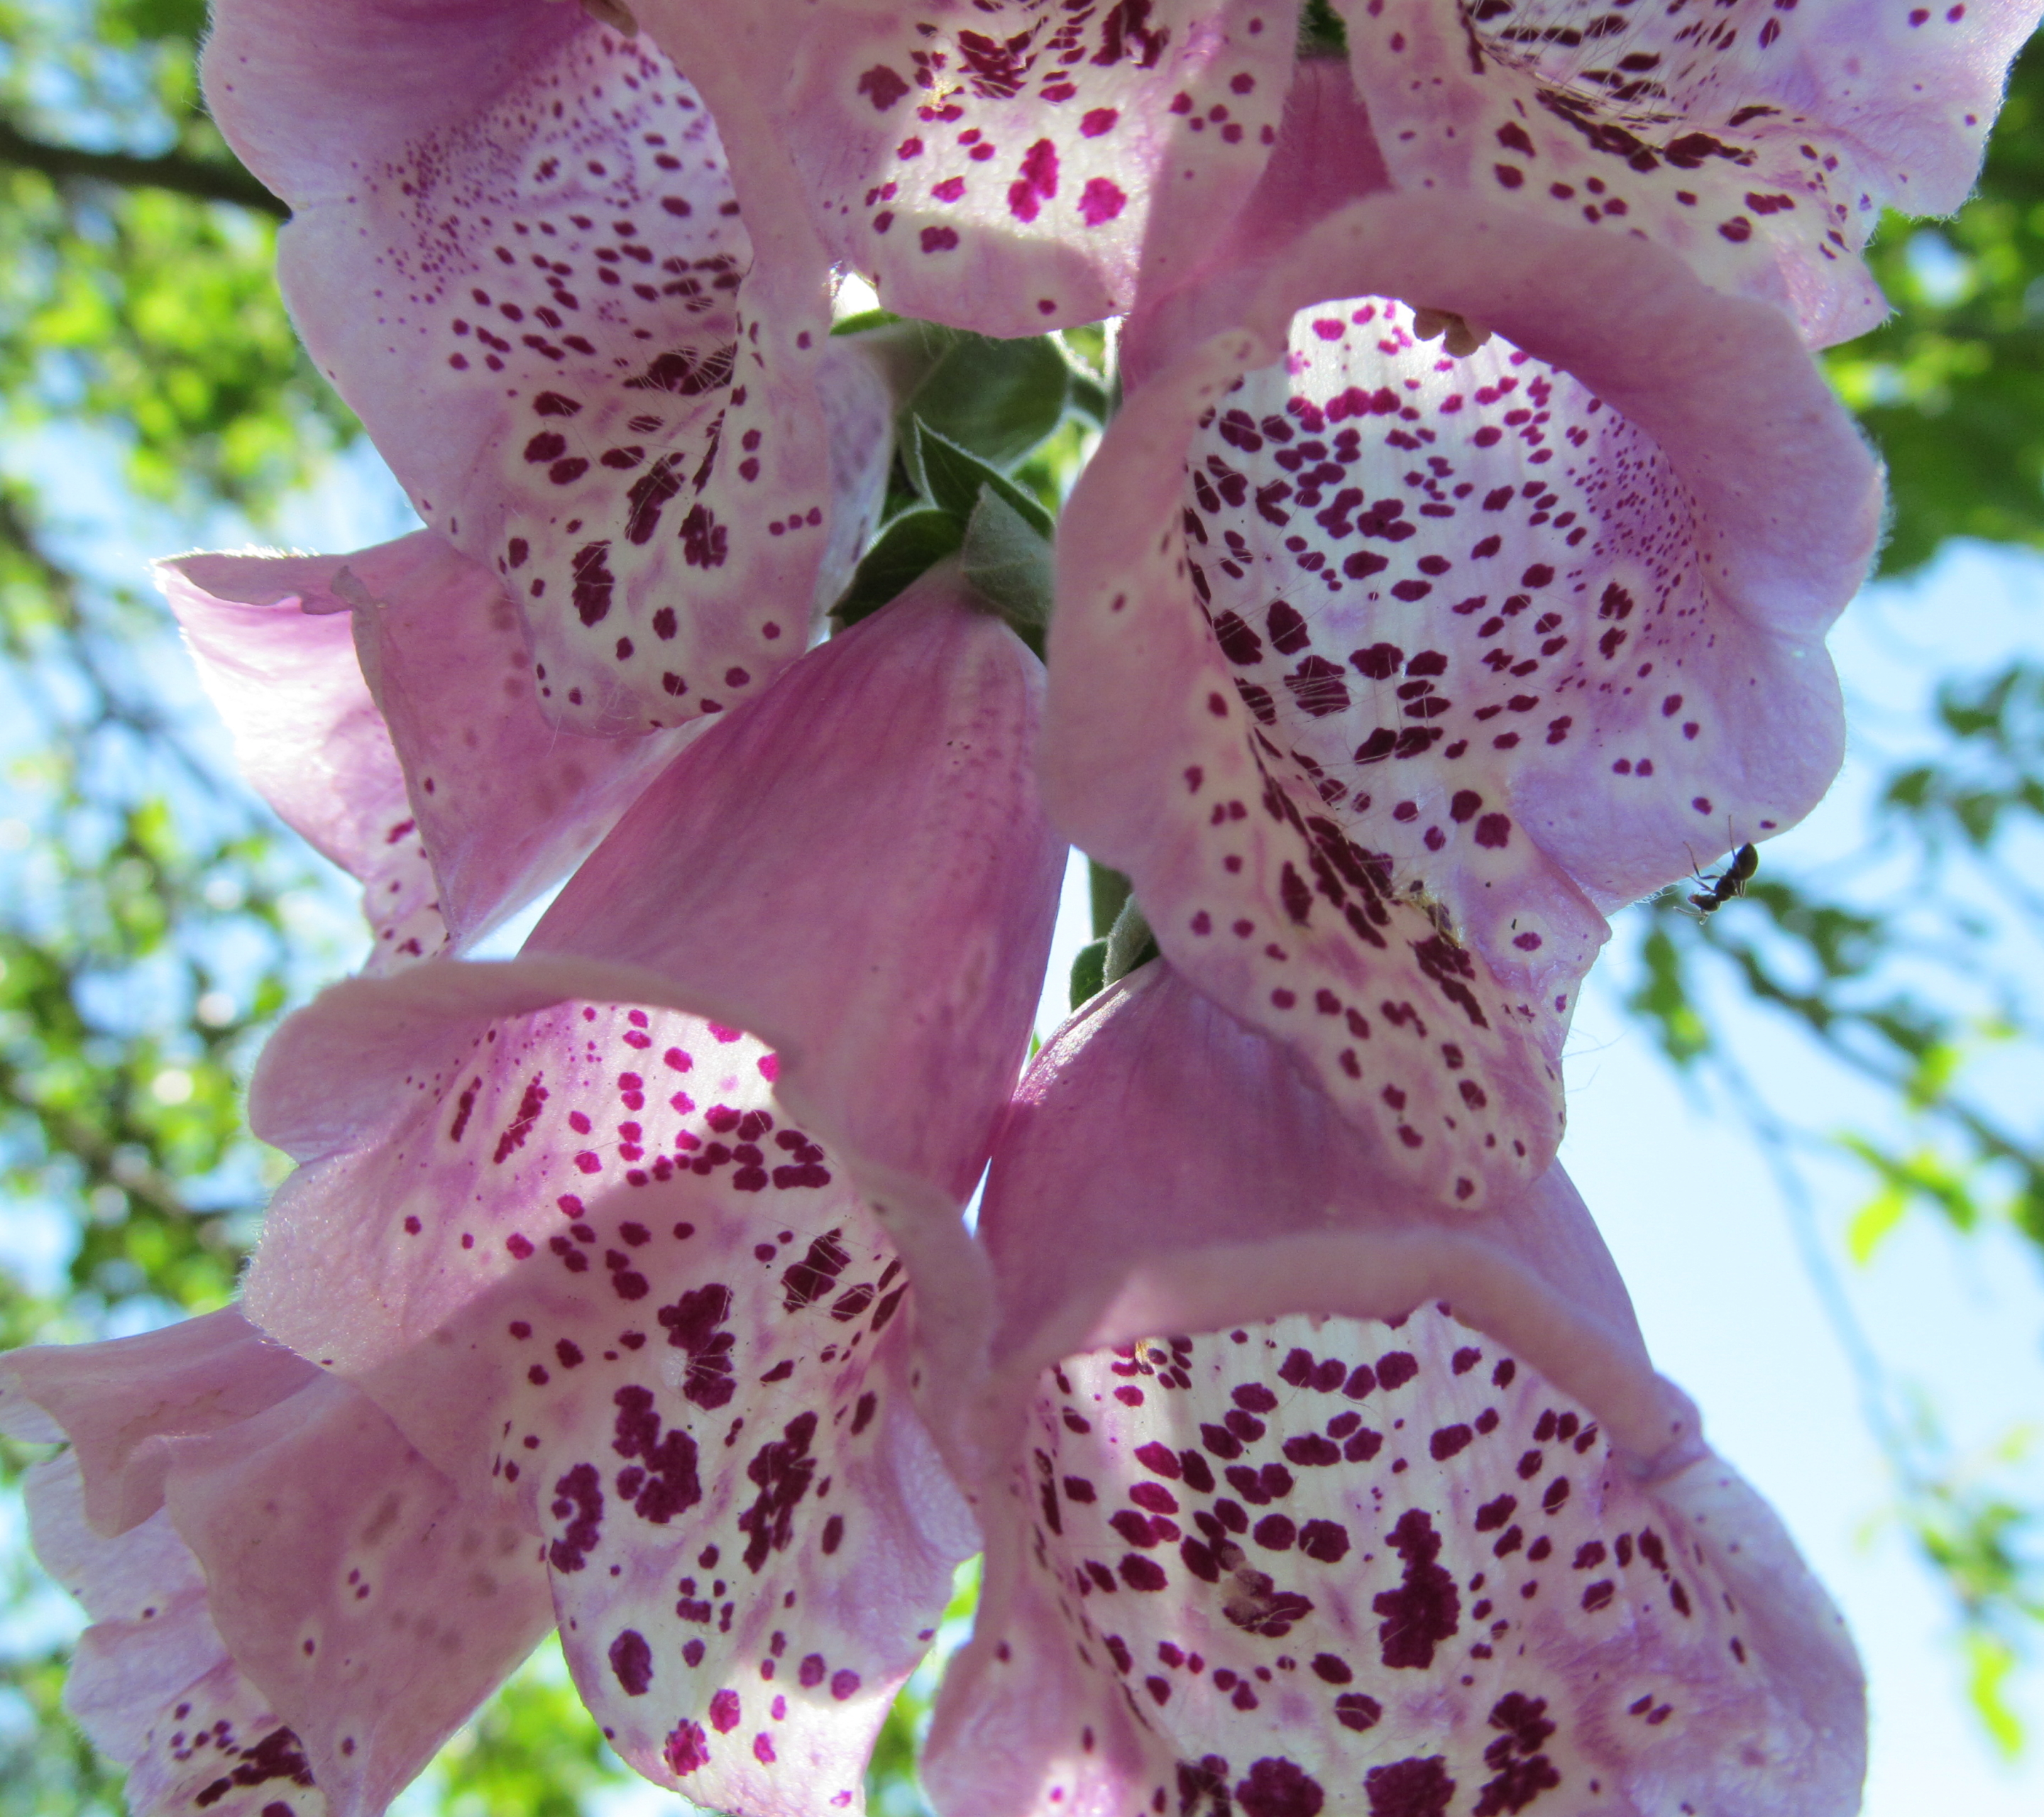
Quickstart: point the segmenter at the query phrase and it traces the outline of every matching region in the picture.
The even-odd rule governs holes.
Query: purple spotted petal
[[[1075,494],[1062,532],[1046,787],[1053,812],[1085,849],[1130,872],[1166,955],[1231,1009],[1293,1043],[1324,1087],[1431,1195],[1473,1204],[1538,1176],[1559,1135],[1558,1057],[1577,980],[1606,933],[1600,911],[1686,873],[1697,859],[1793,822],[1835,773],[1842,739],[1836,688],[1819,640],[1865,570],[1879,510],[1875,468],[1784,320],[1769,308],[1711,292],[1646,244],[1547,228],[1464,202],[1389,197],[1351,204],[1303,236],[1243,312],[1253,330],[1214,337],[1132,398]],[[1496,335],[1466,359],[1412,339],[1410,309],[1389,294],[1486,324]]]
[[[1000,621],[959,602],[955,574],[938,572],[885,611],[815,651],[755,707],[694,743],[647,793],[562,894],[516,966],[442,969],[392,989],[364,981],[340,986],[285,1028],[263,1060],[252,1100],[256,1128],[303,1159],[367,1148],[410,1109],[406,1072],[430,1070],[498,1016],[523,1014],[570,997],[690,1006],[773,1043],[783,1100],[846,1157],[902,1229],[950,1233],[983,1164],[1024,1051],[1055,912],[1061,855],[1045,826],[1032,783],[1040,670]]]
[[[96,1748],[126,1769],[125,1801],[134,1817],[326,1817],[328,1808],[294,1734],[229,1657],[208,1613],[205,1579],[193,1554],[161,1512],[116,1538],[104,1538],[86,1522],[77,1457],[71,1454],[32,1467],[25,1485],[32,1536],[40,1562],[94,1618],[75,1644],[64,1703]]]
[[[1684,10],[1603,11],[1575,0],[1487,0],[1470,8],[1435,0],[1335,0],[1348,30],[1352,69],[1400,189],[1482,193],[1552,221],[1646,237],[1679,253],[1707,282],[1786,307],[1815,345],[1848,339],[1877,323],[1886,306],[1858,254],[1887,208],[1923,215],[1955,210],[1970,189],[2011,58],[2038,19],[2035,0],[1935,6],[1903,0],[1818,0],[1785,9],[1771,0],[1740,0],[1712,10],[1707,29]]]
[[[952,1565],[976,1546],[970,1519],[912,1408],[913,1305],[900,1258],[836,1156],[792,1117],[773,1089],[776,1058],[749,1036],[673,1012],[570,1004],[495,1020],[436,1045],[417,1020],[386,1032],[418,1060],[378,1146],[304,1168],[279,1197],[249,1287],[252,1308],[363,1388],[456,1481],[495,1494],[541,1537],[576,1682],[620,1754],[642,1773],[714,1807],[760,1814],[843,1807],[893,1691],[916,1665],[947,1596]],[[414,986],[510,978],[555,962],[434,968]]]
[[[211,1769],[195,1788],[174,1772],[170,1807],[213,1806],[237,1788],[316,1780],[334,1813],[378,1812],[551,1625],[538,1546],[485,1496],[464,1499],[360,1393],[274,1346],[232,1309],[143,1337],[71,1349],[20,1351],[5,1366],[10,1389],[68,1429],[84,1478],[74,1505],[64,1489],[36,1525],[38,1549],[99,1618],[75,1699],[104,1717],[105,1746],[125,1760],[178,1750],[224,1715],[235,1733],[213,1738]],[[125,1531],[110,1544],[84,1525],[108,1530],[110,1514]],[[178,1710],[186,1700],[213,1712],[204,1723]]]
[[[207,1571],[212,1618],[239,1666],[273,1701],[302,1740],[314,1777],[335,1813],[379,1813],[547,1632],[555,1619],[536,1542],[509,1512],[461,1491],[417,1452],[369,1398],[344,1383],[322,1377],[292,1400],[202,1441],[181,1442],[166,1487],[168,1515]]]
[[[363,884],[363,910],[372,931],[371,974],[397,969],[443,951],[448,939],[437,885],[390,734],[362,676],[346,613],[310,613],[281,605],[282,595],[236,586],[230,577],[257,566],[257,558],[197,556],[158,565],[157,577],[181,625],[204,686],[232,735],[243,774],[287,824]],[[292,558],[273,564],[291,571],[290,585],[310,586],[309,570],[329,573],[332,564]]]
[[[1046,1370],[1005,1508],[991,1518],[986,1582],[974,1640],[947,1681],[924,1773],[946,1817],[1044,1817],[1066,1810],[1243,1811],[1246,1817],[1439,1817],[1589,1811],[1706,1811],[1742,1817],[1842,1817],[1858,1808],[1865,1734],[1862,1677],[1838,1619],[1766,1509],[1724,1465],[1691,1443],[1658,1458],[1627,1452],[1599,1422],[1596,1399],[1567,1396],[1479,1327],[1427,1303],[1395,1321],[1295,1316],[1201,1335],[1145,1337]]]
[[[254,170],[294,205],[279,250],[281,278],[309,348],[364,421],[428,524],[505,582],[524,613],[542,710],[585,731],[647,730],[747,700],[804,647],[828,549],[840,560],[886,448],[866,448],[852,486],[836,478],[817,377],[828,331],[828,256],[805,228],[748,230],[701,101],[647,40],[627,40],[574,7],[532,0],[372,0],[312,12],[282,0],[243,0],[220,8],[205,64],[212,110]]]
[[[459,948],[557,880],[594,846],[648,780],[672,758],[685,732],[597,739],[551,724],[536,698],[518,610],[490,574],[428,531],[343,557],[190,556],[163,566],[165,582],[222,711],[239,735],[239,751],[272,792],[292,790],[286,816],[304,828],[340,822],[358,832],[336,856],[367,883],[369,899],[401,895],[382,874],[392,854],[412,854],[421,842],[437,880],[436,899]],[[309,760],[304,747],[330,694],[347,701],[344,732],[375,753],[375,766]],[[302,664],[285,672],[271,654],[303,644],[316,646]],[[329,732],[321,755],[340,741]]]
[[[966,10],[924,4],[803,11],[740,2],[714,13],[713,30],[732,39],[741,79],[763,100],[757,139],[725,129],[736,164],[793,154],[833,254],[873,279],[890,309],[999,336],[1028,335],[1124,311],[1134,298],[1139,263],[1148,282],[1194,261],[1215,226],[1238,209],[1269,152],[1293,58],[1296,0],[1133,0],[1079,7],[995,0]],[[645,29],[692,65],[685,36],[698,8],[666,2],[639,8]]]

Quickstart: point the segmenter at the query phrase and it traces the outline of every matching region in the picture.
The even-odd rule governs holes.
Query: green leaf
[[[1900,1224],[1907,1212],[1908,1195],[1900,1187],[1889,1185],[1854,1215],[1846,1228],[1846,1247],[1852,1260],[1860,1266],[1869,1264],[1881,1241]]]
[[[846,337],[869,334],[900,325],[905,319],[883,309],[875,309],[841,319],[835,323],[829,332],[834,337]]]
[[[958,552],[964,540],[964,528],[959,517],[943,509],[924,508],[903,513],[887,524],[860,562],[851,580],[832,611],[840,627],[847,627],[872,614],[904,591],[932,566]]]
[[[1975,1629],[1965,1636],[1968,1696],[1988,1736],[2004,1760],[2014,1760],[2021,1754],[2023,1739],[2023,1727],[2006,1698],[2006,1687],[2020,1661],[2014,1649],[1998,1636]]]
[[[1089,859],[1089,903],[1093,933],[1103,941],[1108,937],[1132,891],[1129,878],[1094,859]]]

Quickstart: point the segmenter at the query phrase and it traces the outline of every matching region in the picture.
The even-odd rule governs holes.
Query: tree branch
[[[92,152],[28,138],[5,121],[0,121],[0,163],[39,171],[54,180],[86,179],[129,188],[152,187],[239,206],[282,218],[289,217],[290,209],[241,167],[173,152],[151,157]]]

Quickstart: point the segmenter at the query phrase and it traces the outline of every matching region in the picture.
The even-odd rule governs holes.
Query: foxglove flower
[[[128,1802],[137,1817],[304,1817],[379,1810],[545,1633],[553,1619],[539,1546],[486,1496],[465,1496],[408,1444],[367,1396],[266,1339],[231,1308],[142,1336],[67,1349],[29,1349],[0,1360],[0,1422],[25,1439],[70,1439],[71,1450],[31,1470],[27,1496],[39,1556],[95,1618],[75,1653],[66,1702],[98,1747],[129,1768]]]
[[[1749,0],[1694,16],[1685,9],[1612,10],[1572,0],[1333,0],[1348,30],[1350,64],[1397,187],[1411,193],[1481,194],[1551,222],[1649,239],[1680,254],[1707,282],[1783,306],[1816,346],[1850,338],[1877,323],[1886,306],[1858,255],[1887,208],[1917,215],[1953,213],[1971,188],[2010,62],[2040,15],[2034,0],[1915,6],[1908,0],[1814,0],[1799,6]]]
[[[791,157],[817,227],[836,259],[870,278],[886,306],[901,313],[1001,336],[1030,335],[1126,311],[1143,283],[1194,266],[1216,224],[1231,217],[1256,180],[1274,138],[1295,51],[1297,0],[1101,0],[1099,4],[1046,6],[1039,0],[898,0],[858,7],[645,0],[634,8],[640,25],[688,71],[720,58],[758,108],[744,130],[713,94],[736,175]]]
[[[428,531],[344,557],[195,555],[161,564],[157,571],[210,697],[232,735],[243,773],[291,827],[364,884],[363,908],[375,936],[368,970],[382,971],[467,945],[574,866],[694,730],[686,727],[646,736],[594,737],[551,724],[536,694],[519,612],[493,576]]]
[[[1503,1203],[1545,1172],[1560,1132],[1559,1053],[1579,979],[1607,932],[1601,912],[1682,875],[1701,857],[1790,824],[1829,783],[1842,747],[1838,693],[1820,640],[1867,565],[1880,508],[1875,467],[1779,311],[1710,289],[1646,241],[1548,225],[1469,196],[1374,194],[1351,202],[1314,174],[1313,122],[1357,140],[1354,106],[1301,109],[1234,245],[1216,268],[1131,325],[1145,382],[1131,396],[1078,487],[1060,531],[1046,781],[1051,809],[1077,843],[1129,874],[1163,952],[1200,989],[1292,1046],[1350,1119],[1374,1131],[1380,1161],[1448,1207]],[[1495,332],[1457,355],[1420,336],[1448,319]],[[1304,229],[1285,239],[1270,217],[1288,204]]]
[[[924,1776],[946,1817],[1038,1817],[1090,1809],[1255,1817],[1494,1817],[1533,1809],[1837,1817],[1855,1808],[1865,1752],[1862,1687],[1850,1641],[1769,1512],[1701,1442],[1686,1400],[1651,1373],[1622,1286],[1579,1199],[1552,1169],[1513,1204],[1445,1226],[1273,1044],[1155,964],[1089,1005],[1037,1058],[993,1167],[981,1223],[999,1286],[991,1385],[970,1412],[987,1449],[987,1561],[977,1628],[943,1685]]]
[[[253,1127],[302,1163],[274,1201],[244,1300],[248,1316],[290,1351],[242,1346],[213,1419],[267,1418],[263,1395],[298,1381],[371,1421],[466,1510],[524,1536],[527,1576],[550,1595],[578,1687],[622,1756],[647,1776],[717,1808],[771,1815],[847,1807],[892,1692],[920,1658],[976,1531],[914,1405],[926,1368],[962,1377],[984,1335],[984,1273],[959,1220],[1003,1117],[1035,1002],[1062,868],[1032,780],[1041,672],[1001,622],[963,602],[955,572],[942,572],[792,668],[769,693],[698,738],[643,793],[509,964],[442,961],[339,985],[285,1025],[265,1054],[251,1095]],[[285,1670],[302,1625],[268,1577],[238,1577],[229,1550],[208,1573],[212,1618],[244,1695],[303,1741],[302,1767],[337,1812],[374,1812],[426,1756]],[[279,1523],[280,1552],[346,1562],[348,1499],[293,1502]],[[452,1727],[531,1642],[441,1688]],[[385,1621],[392,1681],[432,1658],[428,1636]],[[221,1615],[226,1602],[269,1622],[249,1641]],[[172,1490],[171,1521],[203,1562],[209,1555]],[[179,1691],[143,1662],[136,1673],[160,1707]],[[199,1324],[158,1341],[211,1351]],[[89,1486],[105,1468],[75,1425]],[[119,1411],[77,1396],[102,1426]]]
[[[209,105],[249,167],[294,207],[280,240],[280,280],[311,355],[363,419],[428,525],[498,578],[524,613],[538,700],[549,718],[587,732],[646,732],[742,704],[801,652],[815,601],[835,597],[866,533],[886,455],[878,394],[851,355],[829,344],[828,257],[786,179],[765,163],[738,189],[701,98],[651,44],[544,0],[377,0],[315,12],[278,0],[228,0],[204,60]]]

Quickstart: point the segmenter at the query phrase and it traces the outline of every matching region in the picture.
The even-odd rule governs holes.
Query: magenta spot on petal
[[[845,1701],[855,1695],[861,1688],[862,1681],[859,1673],[850,1669],[841,1669],[832,1675],[830,1682],[831,1694],[835,1700]]]
[[[724,1688],[714,1693],[709,1705],[709,1715],[712,1725],[720,1733],[728,1733],[737,1726],[741,1719],[740,1700],[737,1692]]]
[[[959,236],[955,230],[947,226],[932,226],[923,229],[920,236],[921,250],[926,254],[932,254],[955,248],[959,243]]]
[[[875,65],[860,75],[855,91],[869,98],[877,112],[886,112],[910,92],[909,84],[894,71],[885,65]]]
[[[1078,209],[1082,219],[1089,227],[1097,227],[1117,217],[1126,206],[1127,198],[1120,187],[1107,178],[1097,176],[1089,180],[1079,198]]]
[[[609,1649],[609,1662],[627,1696],[637,1696],[645,1694],[653,1679],[652,1655],[649,1644],[638,1631],[628,1628],[619,1634]]]
[[[685,1721],[668,1734],[663,1749],[663,1759],[670,1771],[678,1777],[686,1776],[708,1764],[709,1757],[706,1734],[699,1724]]]

